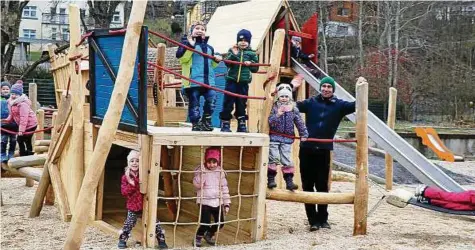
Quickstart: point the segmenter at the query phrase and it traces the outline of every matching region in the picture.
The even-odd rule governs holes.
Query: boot
[[[196,247],[201,247],[202,245],[202,240],[203,236],[197,235],[196,235],[194,240],[193,241],[193,246]]]
[[[268,178],[268,182],[267,186],[269,189],[273,189],[273,188],[277,187],[277,185],[275,181],[276,173],[277,175],[276,171],[268,169],[267,178]]]
[[[247,133],[248,131],[247,132],[246,122],[246,118],[244,117],[238,117],[238,125],[237,132],[242,132]]]
[[[126,241],[121,239],[120,239],[118,244],[118,248],[120,249],[124,249],[127,248]]]
[[[221,132],[232,132],[230,128],[230,121],[222,120],[221,123]]]
[[[158,248],[161,249],[168,249],[168,246],[165,241],[159,241]]]
[[[192,131],[202,131],[202,126],[200,121],[199,121],[192,123]]]
[[[214,239],[213,240],[213,235],[211,233],[207,232],[205,232],[204,237],[205,241],[210,245],[214,246],[216,243]]]
[[[292,191],[298,189],[298,185],[294,184],[293,181],[293,174],[287,173],[284,174],[284,179],[286,183],[286,189]]]
[[[202,117],[201,127],[202,131],[213,131],[213,127],[211,123],[211,116],[207,116],[203,118]]]

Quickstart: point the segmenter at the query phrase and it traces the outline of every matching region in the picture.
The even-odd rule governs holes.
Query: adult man
[[[335,86],[334,78],[326,77],[320,81],[320,94],[305,100],[297,103],[299,111],[306,114],[306,124],[310,138],[327,139],[333,139],[335,135],[340,122],[343,117],[355,111],[355,102],[349,102],[339,99],[334,96]],[[328,182],[330,163],[330,151],[333,150],[333,143],[325,143],[304,141],[306,142],[301,142],[299,155],[301,176],[303,188],[304,191],[315,192],[314,187],[317,192],[329,192]],[[310,231],[315,231],[321,228],[330,228],[327,209],[328,205],[318,205],[318,213],[314,204],[305,204],[306,212],[310,227]]]

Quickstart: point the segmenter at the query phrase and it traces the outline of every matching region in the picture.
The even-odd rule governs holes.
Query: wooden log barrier
[[[11,168],[16,169],[29,166],[33,166],[42,165],[46,162],[47,156],[47,154],[42,154],[38,155],[32,155],[20,157],[11,158],[8,162],[8,167]]]
[[[391,87],[389,90],[389,98],[388,113],[387,124],[389,128],[394,129],[395,125],[396,117],[396,107],[397,95],[397,91],[395,88]],[[393,158],[387,152],[385,155],[385,164],[386,170],[385,174],[386,184],[386,190],[392,190],[393,186]]]
[[[34,145],[37,146],[50,146],[51,142],[51,140],[36,140]]]
[[[38,154],[46,152],[48,152],[49,148],[49,146],[35,146],[34,148],[34,152]]]
[[[295,191],[291,191],[280,189],[276,189],[270,190],[268,189],[266,193],[266,198],[272,200],[283,201],[304,203],[313,204],[354,204],[355,195],[352,193],[325,193],[315,192]]]

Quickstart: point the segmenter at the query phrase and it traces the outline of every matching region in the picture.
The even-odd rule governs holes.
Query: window
[[[347,36],[348,34],[348,26],[346,26],[338,25],[337,27],[336,36],[339,37]]]
[[[23,10],[23,17],[26,18],[37,18],[37,7],[35,6],[25,6]]]
[[[26,38],[36,38],[36,30],[30,29],[23,29],[23,37]]]
[[[69,30],[70,29],[64,28],[62,30],[62,40],[65,41],[69,41]]]
[[[349,16],[349,9],[347,8],[345,8],[341,7],[343,8],[338,8],[337,13],[338,16]]]
[[[120,12],[114,12],[114,13],[113,17],[112,22],[120,22]]]
[[[66,23],[67,19],[66,10],[65,8],[60,8],[59,11],[59,20],[60,24],[66,24],[67,22]]]
[[[57,28],[52,28],[51,31],[51,39],[53,40],[57,40]]]

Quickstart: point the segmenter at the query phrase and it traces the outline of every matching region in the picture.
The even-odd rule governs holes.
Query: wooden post
[[[45,198],[45,205],[54,205],[55,197],[53,186],[50,184],[47,190],[47,192]],[[52,116],[52,120],[51,125],[53,126],[55,123],[57,118],[58,112],[54,112]],[[51,137],[52,139],[55,133],[56,135],[56,132],[54,128],[52,129],[51,130]],[[44,168],[43,168],[44,170],[46,169]]]
[[[76,250],[80,248],[88,221],[94,198],[94,193],[96,189],[101,175],[105,167],[105,163],[117,130],[121,117],[129,87],[132,80],[140,36],[144,18],[147,1],[135,1],[133,4],[122,51],[123,51],[115,84],[111,97],[110,102],[98,134],[98,138],[93,153],[92,153],[76,204],[73,217],[68,232],[65,244],[64,249],[69,250]]]
[[[156,107],[157,116],[156,121],[156,126],[161,126],[161,127],[165,126],[164,117],[164,91],[160,87],[163,80],[163,72],[157,68],[155,68],[155,82],[159,85],[158,88],[157,96],[158,100]],[[157,47],[157,59],[156,63],[160,66],[164,66],[166,50],[166,45],[162,43],[160,43]]]
[[[37,130],[43,130],[44,128],[45,111],[43,109],[39,109],[36,113],[38,124]],[[44,138],[44,132],[40,132],[36,133],[36,140],[43,140]],[[36,145],[33,143],[32,141],[32,145]]]
[[[255,174],[254,193],[258,195],[254,200],[253,211],[253,215],[256,219],[255,227],[252,232],[252,236],[253,241],[263,240],[266,232],[266,201],[265,203],[267,185],[266,185],[268,157],[269,148],[268,146],[264,146],[259,149],[259,154],[256,158],[255,169],[260,170],[258,174]]]
[[[84,176],[84,115],[83,111],[84,101],[84,95],[81,84],[81,74],[79,68],[80,60],[79,58],[70,62],[70,73],[69,75],[71,79],[70,85],[72,98],[72,110],[73,128],[71,136],[71,152],[75,152],[71,156],[69,169],[71,178],[68,178],[69,191],[68,195],[70,207],[74,210],[70,211],[74,214],[75,203],[81,187],[82,180]],[[80,19],[80,15],[78,6],[74,4],[69,4],[69,20],[70,42],[68,57],[70,58],[75,56],[79,53],[76,44],[81,40]]]
[[[396,115],[397,91],[393,86],[389,90],[389,100],[388,111],[387,126],[392,129],[395,127]],[[393,158],[387,152],[385,155],[385,160],[386,172],[385,176],[386,184],[386,190],[392,190],[393,186]]]
[[[263,105],[263,110],[260,122],[260,133],[269,134],[269,129],[268,118],[272,109],[274,101],[274,97],[271,95],[275,88],[279,80],[279,76],[280,66],[283,48],[285,37],[285,33],[283,29],[279,29],[275,31],[275,32],[270,61],[271,66],[268,68],[268,72],[267,76],[270,77],[275,75],[274,79],[267,84],[265,88],[265,95],[266,99]]]
[[[155,226],[157,215],[157,199],[158,195],[159,179],[160,169],[161,149],[161,145],[152,145],[150,173],[148,180],[148,190],[147,194],[148,204],[147,223],[144,228],[146,235],[146,240],[145,247],[150,248],[155,247]]]
[[[36,115],[37,108],[37,84],[35,83],[30,83],[29,86],[29,98],[31,102],[31,108]],[[34,180],[30,178],[26,178],[26,184],[24,184],[28,187],[33,187],[34,185]],[[35,141],[35,137],[34,135],[31,139],[32,146],[34,145]]]
[[[356,173],[355,190],[354,213],[354,226],[353,235],[365,235],[367,232],[367,221],[368,199],[368,184],[367,180],[368,174],[368,129],[367,125],[368,103],[368,84],[363,77],[359,77],[356,86],[356,137],[357,141],[356,156]]]

